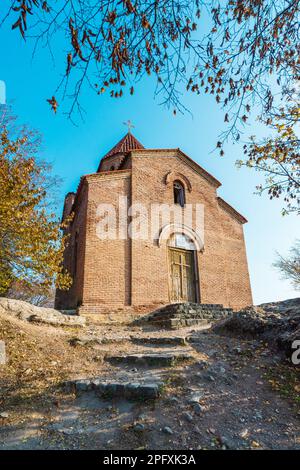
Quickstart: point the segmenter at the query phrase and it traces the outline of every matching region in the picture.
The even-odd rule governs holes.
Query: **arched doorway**
[[[193,240],[183,233],[174,233],[169,239],[167,244],[168,246],[169,282],[169,292],[170,302],[199,302],[198,281],[198,269],[196,259],[196,248]]]

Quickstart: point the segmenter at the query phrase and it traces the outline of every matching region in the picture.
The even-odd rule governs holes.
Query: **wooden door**
[[[196,302],[196,282],[195,271],[194,252],[192,251],[174,248],[169,248],[169,263],[170,285],[170,302]]]

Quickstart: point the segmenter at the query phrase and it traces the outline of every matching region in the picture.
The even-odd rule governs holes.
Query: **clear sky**
[[[252,288],[255,303],[284,299],[299,296],[288,281],[281,280],[279,274],[272,266],[277,251],[284,255],[299,235],[300,229],[300,218],[295,215],[282,217],[280,213],[281,203],[268,200],[267,196],[254,196],[255,186],[262,177],[248,169],[238,170],[233,163],[242,156],[241,145],[228,144],[226,154],[223,158],[212,152],[220,132],[224,129],[223,114],[211,96],[184,96],[183,101],[192,114],[174,116],[171,111],[159,105],[159,99],[154,100],[154,88],[151,80],[144,80],[137,86],[135,95],[115,100],[106,95],[97,96],[85,87],[81,100],[86,113],[84,122],[77,118],[77,126],[71,123],[63,113],[67,108],[67,104],[60,106],[57,115],[53,115],[46,100],[51,97],[65,67],[65,63],[60,63],[61,54],[53,64],[46,49],[41,49],[33,61],[31,57],[32,48],[30,42],[24,43],[17,33],[12,33],[9,28],[0,31],[0,50],[1,54],[0,79],[5,81],[7,99],[12,105],[21,122],[39,130],[43,136],[43,157],[53,164],[54,173],[62,177],[63,181],[60,191],[60,211],[62,208],[64,193],[76,190],[81,175],[96,171],[100,158],[127,132],[122,122],[130,119],[135,125],[134,134],[146,148],[171,148],[179,147],[192,158],[223,183],[218,193],[250,221],[244,226]],[[261,132],[253,115],[252,124],[245,129],[245,136]]]

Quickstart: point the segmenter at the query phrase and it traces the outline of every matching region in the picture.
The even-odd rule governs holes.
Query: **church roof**
[[[192,167],[196,172],[200,174],[214,186],[217,188],[221,186],[221,183],[213,176],[178,148],[164,149],[146,149],[129,131],[102,159],[102,160],[117,154],[124,154],[124,158],[134,151],[143,150],[143,155],[148,155],[159,154],[159,156],[176,156],[182,159]],[[221,197],[217,197],[217,200],[220,206],[234,217],[241,223],[245,223],[248,221],[244,217],[225,201]],[[77,202],[79,194],[87,177],[95,175],[99,176],[99,170],[101,165],[101,161],[97,172],[89,175],[85,175],[81,177],[76,193],[69,193],[66,197],[69,195],[74,195],[74,202],[72,208],[74,211],[74,207]],[[109,170],[102,172],[102,176],[114,173],[114,174],[129,171],[123,169],[121,164],[118,172],[113,172]]]
[[[119,153],[126,153],[132,150],[140,149],[144,149],[144,147],[129,131],[103,158],[104,159]]]

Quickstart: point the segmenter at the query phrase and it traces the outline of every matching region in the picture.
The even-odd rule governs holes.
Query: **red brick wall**
[[[199,286],[201,302],[206,303],[219,303],[236,308],[247,305],[252,303],[251,291],[249,279],[242,224],[220,206],[216,197],[216,187],[201,176],[191,167],[170,152],[162,156],[158,153],[149,154],[149,152],[135,151],[132,158],[132,195],[133,201],[137,200],[147,205],[153,202],[173,204],[173,186],[164,184],[165,176],[171,170],[184,174],[189,180],[192,186],[192,192],[186,191],[186,203],[204,203],[204,222],[205,230],[204,253],[197,253],[199,270]],[[133,240],[132,245],[132,301],[134,305],[139,304],[157,302],[168,302],[168,269],[166,244],[159,248],[156,241],[149,242]]]
[[[84,282],[84,264],[85,256],[86,234],[86,219],[88,195],[87,183],[84,183],[75,203],[74,212],[74,216],[67,232],[69,236],[64,256],[64,267],[73,276],[73,283],[71,287],[68,291],[63,291],[57,290],[55,302],[55,307],[59,309],[75,309],[82,304],[82,294]],[[77,254],[75,254],[76,243],[75,245],[76,232],[77,234]],[[66,213],[65,216],[70,215]]]
[[[114,170],[118,170],[125,157],[123,154],[116,154],[118,155],[113,155],[102,160],[100,166],[100,171],[112,171],[112,167],[114,167]]]
[[[222,216],[223,236],[223,247],[225,254],[226,285],[227,291],[227,305],[234,308],[240,308],[246,305],[252,305],[252,298],[250,282],[247,259],[245,242],[244,238],[243,225],[238,222],[222,208],[219,208]]]
[[[119,196],[125,196],[130,194],[130,172],[117,171],[108,173],[101,173],[94,175],[88,177],[89,196],[87,210],[87,227],[86,250],[84,271],[85,273],[83,291],[83,303],[86,311],[93,312],[99,310],[98,306],[122,307],[130,304],[131,277],[130,274],[130,240],[102,240],[97,237],[96,229],[99,219],[97,216],[97,208],[99,204],[113,204],[117,209]]]

